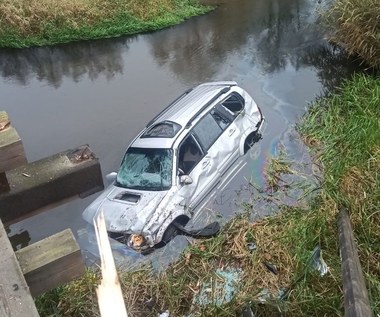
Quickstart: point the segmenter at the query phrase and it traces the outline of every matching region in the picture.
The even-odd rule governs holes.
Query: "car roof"
[[[176,139],[176,137],[150,137],[146,135],[146,132],[161,123],[172,123],[180,125],[180,129],[175,131],[176,136],[187,127],[190,127],[192,121],[197,119],[200,113],[201,113],[219,97],[229,91],[231,86],[235,86],[238,84],[233,81],[227,81],[225,82],[210,82],[199,85],[194,88],[187,91],[180,96],[159,114],[149,122],[147,126],[133,142],[132,146],[136,147],[159,148],[170,148]]]

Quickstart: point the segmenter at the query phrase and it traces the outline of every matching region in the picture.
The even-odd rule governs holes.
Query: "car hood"
[[[106,224],[107,230],[113,232],[139,233],[152,217],[157,207],[166,195],[168,191],[139,191],[126,189],[111,185],[90,205],[85,210],[83,213],[83,217],[87,222],[92,223],[94,218],[101,212],[103,212]]]

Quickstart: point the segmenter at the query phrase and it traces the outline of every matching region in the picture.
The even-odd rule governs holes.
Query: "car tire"
[[[183,215],[176,218],[166,229],[163,235],[162,239],[156,246],[156,248],[160,248],[164,246],[170,242],[178,233],[178,229],[177,228],[174,224],[173,222],[176,222],[184,226],[186,225],[189,220],[189,218],[188,217]]]
[[[177,235],[178,231],[174,224],[172,222],[167,228],[164,233],[164,234],[162,238],[162,242],[165,244],[169,243],[170,241],[171,240]]]
[[[161,241],[154,247],[158,248],[161,248],[168,244],[177,234],[177,229],[173,223],[171,223],[166,229],[163,235]]]

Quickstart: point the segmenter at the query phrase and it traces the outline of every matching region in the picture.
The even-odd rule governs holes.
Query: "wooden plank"
[[[0,316],[15,317],[38,317],[39,315],[36,308],[23,274],[3,226],[2,222],[0,220],[0,266],[1,270],[0,277]]]
[[[85,268],[84,262],[82,256],[81,251],[70,229],[67,229],[63,231],[16,251],[16,255],[30,289],[32,295],[36,296],[68,282],[83,275]]]
[[[12,126],[0,131],[0,172],[2,172],[10,170],[27,163],[26,157],[21,139],[16,131]]]
[[[10,191],[5,193],[0,193],[0,217],[4,224],[8,225],[42,211],[44,207],[61,202],[67,201],[67,199],[78,195],[84,196],[103,189],[104,186],[99,161],[87,147],[85,146],[73,150],[69,150],[35,162],[19,167],[7,172],[7,176],[10,186]]]
[[[344,301],[345,317],[373,317],[369,302],[368,294],[363,275],[357,251],[356,245],[348,212],[344,208],[339,212],[338,222],[339,240],[342,265],[343,288],[344,296]]]

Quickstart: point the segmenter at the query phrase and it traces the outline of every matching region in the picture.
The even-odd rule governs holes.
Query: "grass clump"
[[[330,8],[323,13],[324,19],[327,25],[331,29],[330,36],[330,40],[342,45],[351,54],[359,55],[368,65],[375,67],[380,68],[380,5],[379,0],[334,0]]]
[[[299,209],[289,209],[279,216],[252,223],[247,214],[240,215],[228,222],[219,235],[211,239],[198,241],[189,246],[180,259],[161,274],[156,274],[147,268],[119,274],[125,301],[129,316],[155,316],[159,313],[168,310],[171,316],[184,316],[190,314],[194,316],[234,316],[247,307],[253,308],[258,316],[277,316],[279,311],[287,311],[292,316],[303,316],[307,315],[322,316],[326,313],[330,316],[337,316],[337,302],[339,307],[340,296],[330,289],[338,286],[337,280],[340,272],[330,273],[322,278],[308,264],[315,243],[320,243],[321,228],[315,224],[324,223],[325,213],[309,213]],[[55,314],[59,316],[99,316],[94,289],[98,280],[93,279],[93,271],[89,271],[81,279],[44,295],[36,301],[41,317]],[[223,278],[217,270],[224,272],[235,270],[241,272],[239,278],[233,281],[235,291],[231,301],[215,301],[216,286],[218,281],[223,283]],[[207,302],[199,300],[200,295],[207,284],[211,285]],[[296,223],[301,223],[310,230],[289,231]],[[319,305],[315,305],[315,301],[310,294],[322,292]],[[305,284],[309,289],[305,295]],[[325,253],[328,257],[337,255]]]
[[[292,163],[287,157],[284,149],[280,149],[279,155],[276,157],[272,157],[269,161],[265,171],[267,184],[267,191],[277,192],[283,183],[282,175],[293,174],[291,167]]]
[[[380,106],[380,78],[361,75],[356,75],[352,81],[347,81],[340,90],[338,94],[322,100],[313,107],[301,126],[300,130],[308,141],[317,145],[318,159],[324,167],[324,176],[323,189],[337,205],[347,207],[350,211],[350,215],[357,241],[359,256],[366,280],[372,307],[375,315],[380,313],[380,234]]]
[[[130,0],[67,0],[63,1],[47,0],[0,0],[0,47],[23,47],[39,45],[48,45],[67,42],[76,40],[104,38],[155,30],[182,22],[186,18],[204,13],[211,9],[210,7],[202,6],[195,0],[148,0],[144,1]]]
[[[56,316],[99,316],[99,312],[95,292],[97,285],[100,284],[100,276],[98,271],[88,268],[84,275],[79,279],[73,281],[67,285],[61,286],[36,298],[35,303],[41,317]]]

